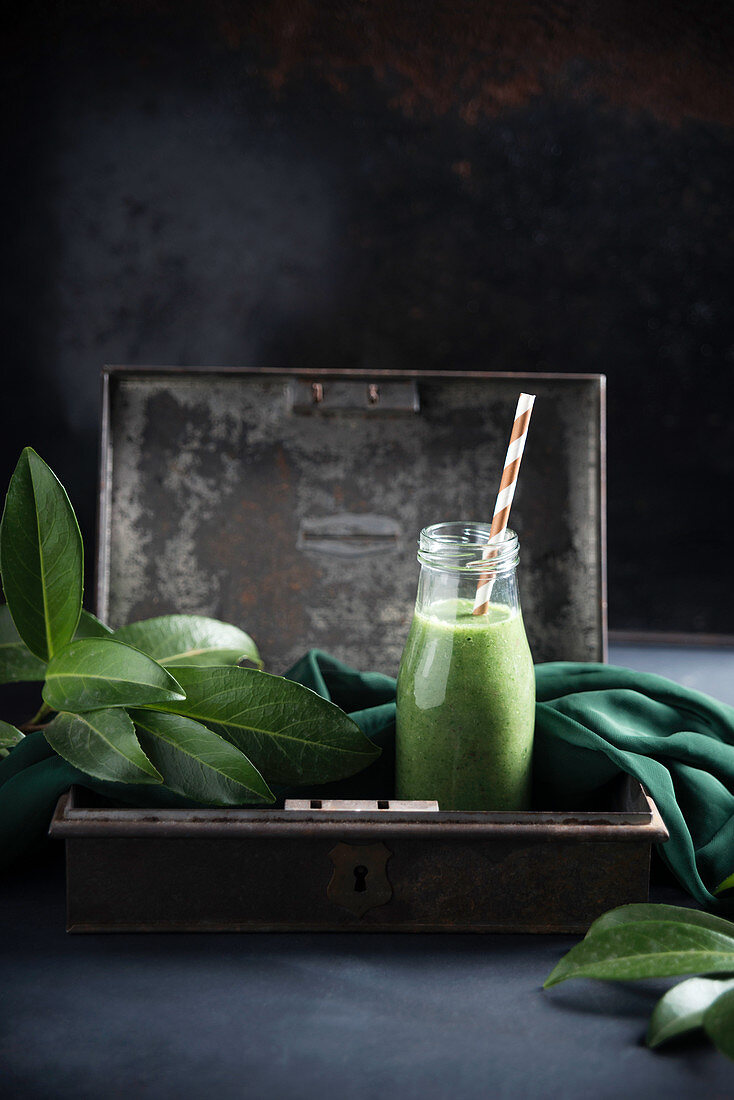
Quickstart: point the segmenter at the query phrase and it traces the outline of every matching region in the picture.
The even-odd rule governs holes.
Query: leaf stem
[[[20,728],[22,732],[32,732],[37,729],[44,718],[53,712],[51,707],[44,702],[43,702],[36,714],[31,718],[22,726]]]

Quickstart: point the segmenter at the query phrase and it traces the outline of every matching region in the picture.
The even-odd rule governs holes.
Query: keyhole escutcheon
[[[366,891],[366,879],[368,872],[368,868],[363,865],[359,865],[354,868],[355,883],[354,888],[355,892],[362,892]]]
[[[393,893],[387,874],[386,866],[393,853],[382,842],[352,845],[340,841],[328,852],[334,869],[327,888],[327,896],[330,901],[361,919],[369,910],[390,903]]]

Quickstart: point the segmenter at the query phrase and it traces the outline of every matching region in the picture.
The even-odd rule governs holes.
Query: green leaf
[[[705,979],[697,977],[681,982],[668,991],[655,1006],[647,1031],[646,1042],[651,1047],[656,1047],[679,1035],[702,1026],[705,1012],[716,999],[729,989],[734,989],[734,979],[726,980]]]
[[[46,673],[46,662],[41,660],[30,652],[18,633],[7,606],[3,604],[0,608],[0,683],[31,681],[43,681]]]
[[[154,705],[153,709],[175,712],[200,721],[238,747],[272,783],[294,784],[323,783],[355,774],[373,761],[380,751],[342,710],[307,688],[282,678],[242,667],[199,668],[182,666],[176,671],[186,697],[185,703]]]
[[[30,448],[25,448],[11,478],[0,528],[0,568],[6,601],[18,632],[30,651],[45,662],[72,640],[80,617],[83,592],[83,549],[80,531],[69,499],[63,487],[46,463]]]
[[[705,1012],[703,1018],[703,1025],[706,1032],[720,1052],[729,1058],[734,1060],[734,989],[721,994]]]
[[[193,615],[170,615],[149,619],[127,625],[114,632],[116,638],[143,651],[165,666],[195,665],[200,666],[233,665],[246,658],[259,666],[263,665],[253,639],[237,627],[211,618]]]
[[[41,682],[45,679],[47,664],[32,654],[20,637],[10,615],[7,605],[0,605],[0,683],[27,681]],[[75,638],[108,636],[112,632],[90,613],[83,610],[75,634]]]
[[[580,977],[621,980],[695,973],[734,972],[734,938],[704,927],[672,921],[635,921],[608,928],[587,937],[564,956],[543,984],[548,987],[568,979]]]
[[[80,619],[74,637],[76,639],[96,637],[108,637],[113,633],[112,630],[92,614],[86,610],[82,610]]]
[[[86,774],[101,780],[125,783],[139,783],[162,782],[162,776],[148,759],[138,741],[132,721],[126,712],[119,708],[97,710],[86,714],[59,713],[44,731],[45,738],[52,749],[74,766]]]
[[[719,884],[720,885],[715,888],[714,893],[717,894],[723,893],[725,891],[734,888],[734,872]]]
[[[23,739],[23,734],[17,728],[10,724],[0,720],[0,749],[7,749],[12,747]]]
[[[234,806],[249,803],[273,802],[275,797],[259,772],[240,750],[199,723],[179,715],[132,709],[131,716],[137,729],[139,739],[149,758],[163,775],[166,786],[177,793],[196,801],[215,806]]]
[[[178,682],[164,669],[151,658],[135,649],[111,638],[89,638],[73,642],[52,659],[49,664],[42,694],[44,701],[55,710],[81,712],[107,707],[133,706],[156,702],[181,701],[185,696]]]
[[[605,913],[591,925],[586,935],[586,939],[610,928],[635,922],[654,921],[669,921],[706,928],[722,934],[734,937],[734,923],[709,913],[694,909],[657,903],[638,903],[618,907]]]

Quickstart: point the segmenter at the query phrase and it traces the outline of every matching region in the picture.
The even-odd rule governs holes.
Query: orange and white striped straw
[[[489,541],[482,554],[482,560],[491,559],[496,553],[496,548],[491,543],[505,532],[517,482],[518,473],[525,445],[530,418],[535,399],[534,395],[521,393],[518,402],[491,525]],[[483,573],[479,576],[473,612],[474,615],[486,614],[488,608],[495,575],[491,573]]]

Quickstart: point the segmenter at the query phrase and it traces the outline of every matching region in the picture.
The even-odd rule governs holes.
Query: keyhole
[[[368,868],[363,865],[359,865],[354,868],[355,884],[354,888],[355,892],[365,892],[367,888],[365,879],[368,873]]]

